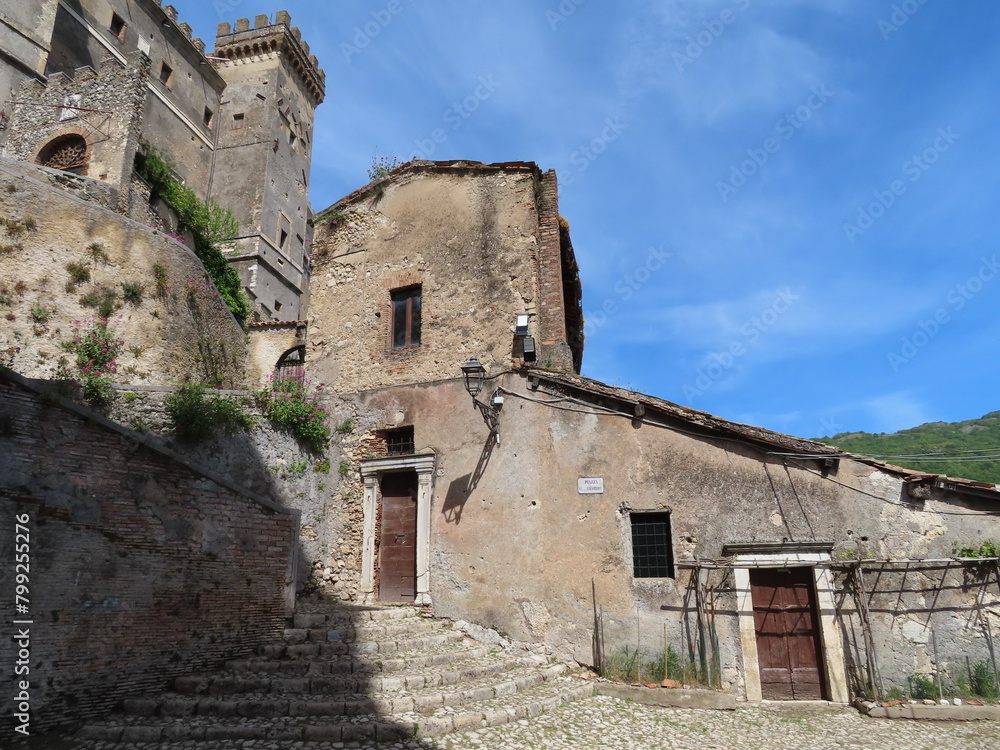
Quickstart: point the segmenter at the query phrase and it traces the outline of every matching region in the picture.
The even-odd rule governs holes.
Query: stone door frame
[[[755,624],[750,582],[750,569],[760,567],[807,567],[812,569],[818,615],[821,648],[826,684],[826,692],[831,702],[847,704],[850,700],[842,639],[836,615],[833,576],[830,568],[832,543],[807,543],[727,545],[723,554],[734,555],[733,567],[738,619],[743,659],[745,692],[747,701],[763,701],[760,676]]]
[[[433,478],[436,461],[435,453],[415,455],[393,456],[361,460],[360,468],[364,484],[362,568],[361,573],[361,594],[366,603],[374,602],[378,596],[375,590],[375,526],[381,494],[379,489],[381,477],[388,473],[404,471],[416,471],[418,478],[416,555],[416,590],[415,605],[431,605],[429,565],[430,555],[430,536]]]

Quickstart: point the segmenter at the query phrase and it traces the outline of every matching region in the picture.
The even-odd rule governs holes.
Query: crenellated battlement
[[[267,15],[255,15],[252,28],[249,18],[241,18],[236,21],[235,28],[227,22],[219,23],[213,56],[224,60],[215,61],[219,68],[239,63],[244,60],[275,54],[285,55],[290,65],[314,99],[313,106],[318,105],[325,98],[325,73],[319,66],[315,55],[310,54],[308,44],[302,40],[300,28],[291,25],[291,17],[287,11],[277,11],[273,24]]]

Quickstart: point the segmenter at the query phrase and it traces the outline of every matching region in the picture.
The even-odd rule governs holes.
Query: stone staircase
[[[170,692],[125,700],[120,713],[84,727],[74,736],[78,742],[123,743],[214,742],[228,740],[304,741],[308,742],[395,741],[500,725],[531,717],[563,703],[593,695],[593,685],[567,677],[567,667],[526,649],[477,641],[448,621],[433,618],[415,607],[341,607],[322,612],[296,614],[281,642],[263,647],[251,658],[231,661],[218,671],[175,678]]]

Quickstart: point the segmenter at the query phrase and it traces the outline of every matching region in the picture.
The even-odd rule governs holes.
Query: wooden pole
[[[669,672],[669,663],[668,656],[669,648],[667,638],[667,626],[664,621],[663,628],[663,653],[664,675],[664,679],[668,679],[670,677]]]
[[[857,585],[856,594],[859,606],[859,613],[862,619],[863,633],[865,639],[866,653],[871,681],[873,690],[878,689],[878,697],[883,697],[885,693],[870,624],[870,614],[863,572],[860,560],[855,565],[855,573]]]
[[[939,699],[944,697],[943,688],[940,673],[940,665],[936,640],[936,634],[932,628],[931,633],[932,649],[934,657],[934,673],[935,681],[937,685],[939,694]]]

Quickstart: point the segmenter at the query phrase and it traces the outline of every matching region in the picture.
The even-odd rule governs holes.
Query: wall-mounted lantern
[[[485,404],[477,400],[477,395],[482,389],[486,373],[485,367],[480,363],[476,357],[472,357],[469,361],[461,366],[464,378],[465,388],[472,398],[474,407],[479,410],[490,430],[490,434],[495,437],[497,443],[500,443],[499,426],[499,408],[504,403],[498,387],[489,402]]]

